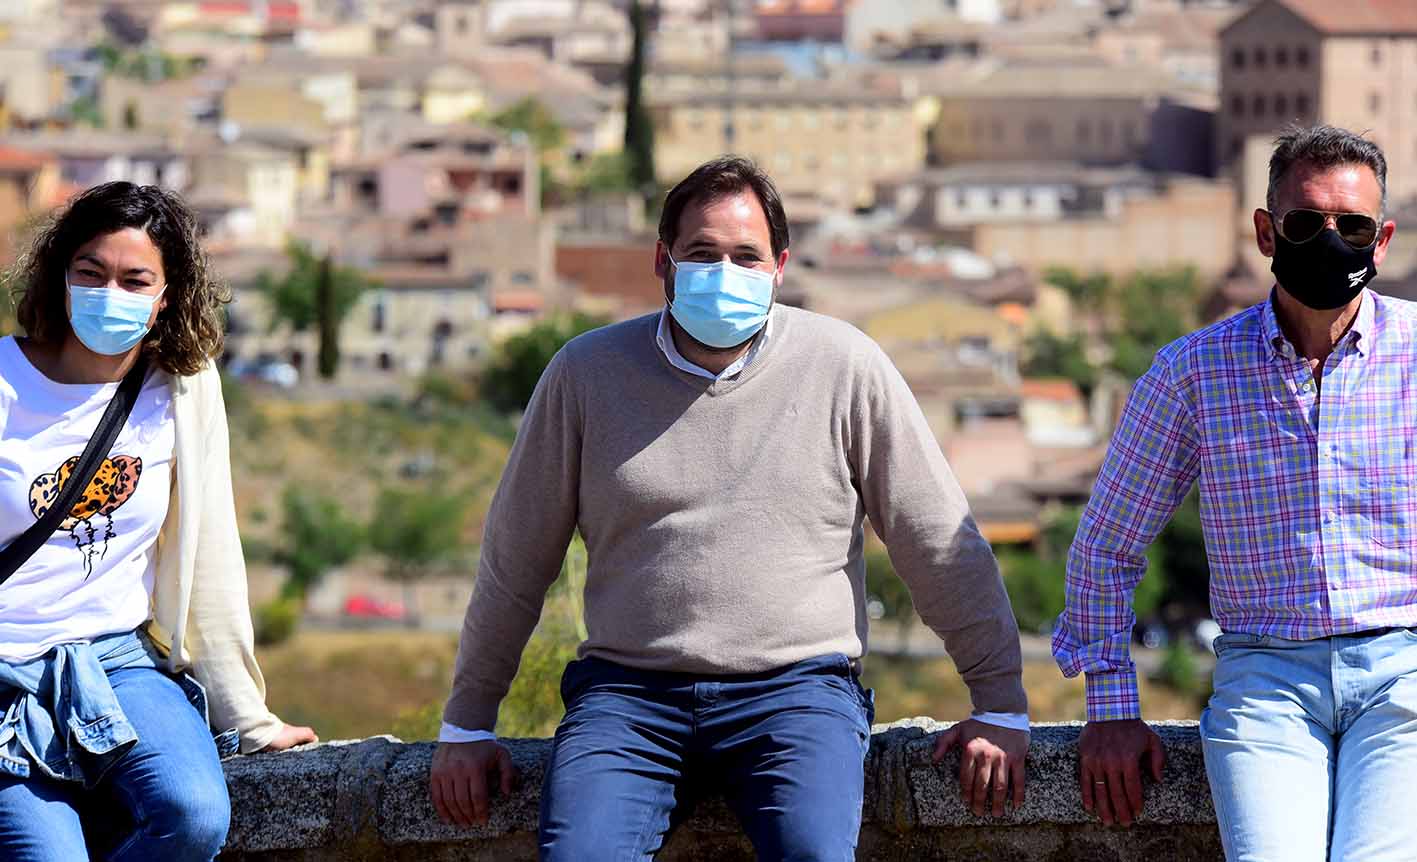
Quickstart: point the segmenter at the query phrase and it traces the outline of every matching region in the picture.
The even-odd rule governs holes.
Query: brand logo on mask
[[[1364,269],[1347,275],[1350,283],[1349,288],[1356,288],[1360,287],[1364,277],[1368,271],[1366,267]]]

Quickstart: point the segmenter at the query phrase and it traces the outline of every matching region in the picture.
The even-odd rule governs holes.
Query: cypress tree
[[[629,177],[634,187],[649,200],[655,196],[656,180],[654,165],[654,132],[651,118],[643,99],[642,81],[645,68],[648,34],[648,21],[640,0],[633,0],[629,13],[633,37],[631,54],[626,76],[625,127],[624,150],[628,164]]]

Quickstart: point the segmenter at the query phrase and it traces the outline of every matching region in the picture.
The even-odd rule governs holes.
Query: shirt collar
[[[1375,314],[1376,294],[1365,288],[1362,293],[1362,299],[1356,317],[1339,343],[1350,341],[1360,356],[1366,356],[1375,338]],[[1262,333],[1270,358],[1297,359],[1297,353],[1280,328],[1274,308],[1276,286],[1263,304],[1261,315]]]
[[[683,357],[674,341],[672,334],[668,306],[664,307],[661,312],[656,333],[656,343],[671,365],[687,373],[713,380],[717,380],[729,378],[741,372],[758,354],[772,336],[776,304],[770,310],[763,328],[746,354],[727,367],[722,374],[715,375]]]

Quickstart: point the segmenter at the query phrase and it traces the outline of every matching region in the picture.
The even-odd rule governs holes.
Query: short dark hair
[[[1322,170],[1347,164],[1368,166],[1376,176],[1382,193],[1381,206],[1385,211],[1387,200],[1386,172],[1387,164],[1381,148],[1374,142],[1348,130],[1325,124],[1305,127],[1297,125],[1287,126],[1275,140],[1275,149],[1270,160],[1266,206],[1272,213],[1276,207],[1279,187],[1293,165],[1300,162]]]
[[[789,246],[789,229],[781,198],[771,178],[752,161],[739,156],[726,155],[702,164],[671,189],[665,199],[658,227],[658,238],[670,249],[678,237],[680,219],[686,207],[694,202],[706,202],[751,188],[761,204],[769,225],[772,251],[775,258]]]
[[[160,368],[174,375],[194,375],[221,352],[225,330],[221,307],[232,299],[229,290],[211,275],[199,239],[196,219],[177,195],[158,187],[119,181],[102,184],[80,193],[64,208],[52,215],[16,266],[13,279],[18,321],[28,337],[44,344],[63,341],[70,329],[66,307],[67,269],[79,248],[99,236],[132,227],[144,231],[161,254],[167,303],[144,340],[144,348]]]

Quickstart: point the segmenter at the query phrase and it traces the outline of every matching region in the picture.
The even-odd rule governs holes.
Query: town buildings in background
[[[1366,132],[1389,153],[1391,211],[1417,211],[1417,4],[1398,0],[642,0],[649,44],[641,77],[660,188],[723,151],[751,156],[778,180],[792,223],[794,253],[781,300],[850,319],[880,341],[908,378],[992,539],[1031,542],[1046,506],[1085,499],[1126,385],[1125,378],[1079,382],[1028,374],[1037,338],[1079,343],[1090,358],[1111,356],[1100,313],[1065,285],[1189,269],[1198,321],[1261,300],[1269,287],[1266,261],[1252,251],[1250,212],[1262,205],[1269,141],[1285,123],[1327,121]],[[428,372],[473,373],[504,338],[545,315],[575,309],[618,319],[659,309],[664,293],[652,270],[654,191],[630,182],[623,155],[634,26],[625,0],[11,0],[0,4],[0,258],[11,261],[40,218],[79,190],[111,179],[158,184],[182,193],[199,216],[216,269],[234,286],[228,361],[243,369],[276,362],[313,381],[316,335],[283,322],[260,286],[281,278],[300,252],[361,273],[371,284],[345,318],[336,384],[351,393],[402,388]],[[1417,251],[1401,233],[1377,288],[1417,294]]]

